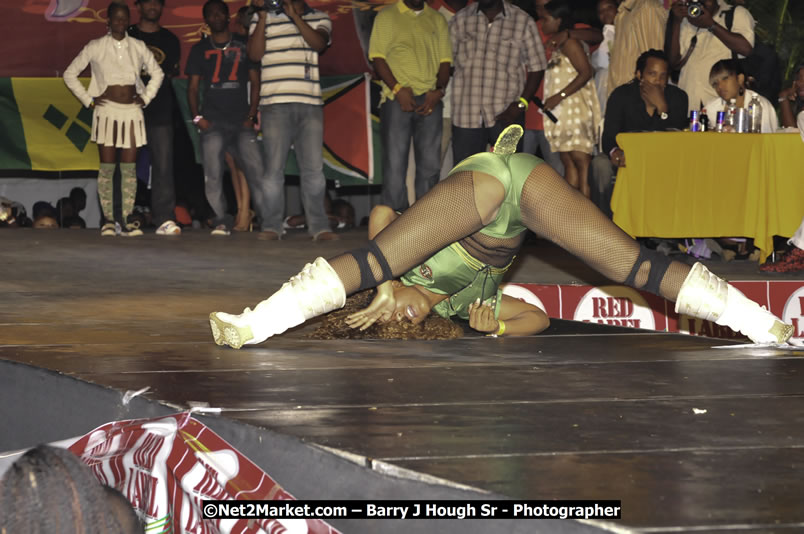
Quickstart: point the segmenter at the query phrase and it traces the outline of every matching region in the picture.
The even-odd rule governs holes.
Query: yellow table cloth
[[[773,251],[773,235],[792,236],[801,222],[804,211],[804,143],[799,133],[752,134],[681,132],[623,133],[617,136],[617,143],[625,152],[627,166],[619,169],[611,203],[615,223],[633,237],[685,238],[690,237],[751,237],[761,252],[761,262]]]

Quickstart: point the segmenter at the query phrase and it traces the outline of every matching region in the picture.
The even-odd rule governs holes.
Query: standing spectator
[[[618,134],[626,132],[681,130],[687,126],[687,95],[677,87],[668,84],[669,70],[669,61],[662,50],[648,50],[641,55],[636,63],[635,79],[615,89],[608,101],[602,138],[602,153],[595,157],[592,162],[590,179],[591,199],[607,216],[612,217],[610,204],[617,169],[626,165],[625,154],[617,145],[616,138]]]
[[[301,195],[309,232],[315,240],[338,240],[338,236],[329,230],[328,218],[324,210],[325,180],[323,173],[323,105],[319,75],[319,55],[329,46],[332,24],[328,14],[309,7],[303,0],[283,0],[282,10],[266,12],[263,8],[264,0],[254,0],[252,5],[259,10],[252,19],[248,48],[250,60],[261,62],[261,84],[260,95],[261,123],[266,160],[264,181],[261,185],[262,192],[252,191],[264,205],[266,216],[262,222],[262,239],[277,240],[283,234],[284,204],[284,171],[290,145],[294,146],[300,171]]]
[[[545,116],[539,106],[529,106],[526,112],[525,123],[526,129],[523,138],[523,152],[536,154],[538,149],[543,160],[547,163],[560,175],[564,175],[564,166],[559,155],[551,150],[550,144],[545,136],[544,127]],[[553,36],[545,34],[543,27],[543,18],[547,15],[544,6],[550,0],[534,0],[535,14],[538,18],[536,22],[542,44],[544,45],[545,55],[549,63],[553,50],[560,47],[569,38],[577,39],[591,45],[599,44],[603,38],[602,31],[579,22],[572,28]],[[542,82],[539,86],[533,100],[544,100],[544,83]]]
[[[237,206],[237,215],[232,229],[236,231],[251,231],[255,212],[251,208],[251,196],[249,186],[244,173],[238,166],[231,154],[227,153],[224,158],[229,169]],[[242,6],[237,12],[234,21],[234,32],[247,37],[252,14],[249,6]],[[260,96],[257,89],[257,96],[251,98],[249,102],[255,101]],[[254,128],[259,128],[258,121],[253,124]],[[262,179],[261,175],[256,178]]]
[[[143,41],[153,53],[166,79],[153,101],[144,111],[152,169],[151,180],[151,208],[153,221],[158,227],[156,231],[157,235],[178,235],[182,230],[174,223],[175,197],[175,187],[173,163],[174,141],[173,113],[174,107],[174,97],[171,79],[179,74],[180,42],[173,33],[160,25],[160,20],[164,6],[164,0],[134,0],[140,15],[139,22],[128,29],[129,35]]]
[[[105,222],[100,232],[104,236],[125,235],[136,236],[143,235],[137,224],[127,225],[127,218],[133,210],[136,191],[136,163],[137,149],[147,141],[142,108],[152,102],[163,80],[163,74],[153,55],[143,42],[125,34],[130,18],[128,5],[112,2],[107,9],[109,32],[106,36],[90,41],[64,71],[65,84],[85,107],[94,108],[91,140],[98,144],[100,164],[98,176],[98,191]],[[113,200],[113,178],[118,159],[120,164],[122,211],[121,220],[115,222]],[[88,65],[91,70],[91,81],[86,90],[77,77]],[[143,84],[140,74],[144,69],[150,76],[147,86]]]
[[[662,49],[664,45],[665,28],[667,23],[668,12],[659,0],[623,0],[619,5],[617,14],[614,20],[615,34],[610,50],[610,61],[607,88],[609,96],[617,88],[633,79],[633,67],[640,55],[649,49]]]
[[[442,114],[441,166],[443,170],[446,164],[448,169],[452,167],[452,163],[447,163],[446,158],[452,142],[452,100],[453,84],[447,84],[446,93],[442,100],[443,107]],[[443,15],[448,23],[454,16],[456,12],[463,8],[468,4],[468,0],[430,0],[431,7]]]
[[[669,58],[674,67],[681,68],[678,86],[687,93],[689,98],[689,110],[698,110],[707,102],[719,96],[709,82],[709,73],[712,66],[719,60],[732,58],[735,52],[742,57],[750,55],[753,49],[755,21],[748,10],[741,6],[732,7],[724,0],[702,0],[704,12],[696,17],[690,17],[685,1],[676,0],[671,9],[672,17]],[[730,8],[734,10],[731,31],[726,28],[726,15]]]
[[[591,63],[595,70],[595,83],[599,102],[602,114],[605,114],[605,107],[608,95],[608,82],[610,59],[610,52],[615,36],[615,29],[614,22],[617,12],[617,4],[616,0],[598,0],[597,7],[597,12],[599,20],[603,25],[603,40],[600,46],[591,54]]]
[[[730,59],[724,59],[714,64],[710,70],[710,79],[711,85],[719,96],[705,104],[705,108],[711,116],[716,117],[717,112],[723,111],[727,108],[730,101],[734,99],[738,108],[748,108],[752,99],[756,96],[759,100],[762,113],[761,133],[774,133],[778,128],[778,119],[774,107],[766,98],[745,87],[745,75],[737,61]]]
[[[454,62],[453,97],[452,108],[454,162],[458,162],[473,154],[485,151],[487,144],[493,144],[501,131],[511,123],[524,124],[524,114],[532,97],[542,80],[546,63],[544,50],[535,21],[524,11],[503,0],[479,0],[457,12],[449,24]]]
[[[189,76],[188,91],[188,102],[193,121],[200,131],[202,155],[205,177],[205,191],[207,199],[214,212],[212,235],[229,235],[232,225],[232,219],[228,212],[223,187],[224,156],[227,152],[233,155],[239,168],[244,170],[246,181],[256,184],[263,174],[262,158],[253,126],[256,118],[259,87],[259,75],[257,65],[247,60],[247,40],[244,35],[230,33],[229,26],[230,19],[228,5],[222,0],[208,0],[203,6],[203,17],[211,32],[209,36],[192,47],[184,72]],[[199,105],[203,81],[203,110]]]
[[[589,198],[588,170],[597,140],[597,126],[600,121],[600,108],[592,79],[594,71],[589,61],[587,44],[570,37],[553,53],[546,72],[544,90],[546,97],[544,107],[558,117],[558,123],[545,123],[545,135],[553,152],[558,152],[565,169],[564,177],[571,186],[579,190],[585,197]],[[543,30],[551,36],[571,28],[573,24],[571,7],[568,0],[552,0],[544,6]]]
[[[369,57],[377,74],[383,83],[380,122],[383,145],[383,176],[382,203],[398,211],[404,211],[408,206],[405,178],[407,170],[408,150],[412,138],[414,145],[416,171],[415,188],[416,198],[421,197],[438,182],[440,171],[443,98],[448,83],[452,58],[447,22],[442,15],[427,5],[424,0],[397,0],[397,2],[383,9],[374,20],[369,47]]]

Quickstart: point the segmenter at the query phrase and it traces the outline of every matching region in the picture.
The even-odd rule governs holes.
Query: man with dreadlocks
[[[588,200],[568,185],[553,169],[534,156],[514,151],[523,129],[516,124],[503,131],[492,153],[474,154],[457,165],[451,174],[370,240],[365,248],[354,250],[329,260],[318,258],[267,299],[237,316],[217,311],[209,315],[215,343],[238,348],[245,344],[256,344],[316,316],[343,307],[347,295],[394,279],[456,242],[467,254],[468,275],[456,285],[461,288],[472,282],[471,272],[507,266],[519,248],[527,228],[559,245],[613,281],[648,291],[676,302],[675,312],[715,322],[744,334],[757,343],[786,343],[794,330],[698,262],[691,267],[671,260],[662,254],[645,248],[619,229]],[[389,314],[404,316],[406,309],[399,309],[393,294],[387,291],[379,295],[365,311],[352,315],[352,322],[359,327]],[[451,273],[445,273],[444,281],[450,281]],[[485,301],[487,289],[483,289],[481,301]]]

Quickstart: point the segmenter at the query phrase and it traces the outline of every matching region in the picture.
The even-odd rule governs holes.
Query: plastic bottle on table
[[[762,117],[762,112],[761,103],[757,94],[754,94],[749,104],[750,132],[755,133],[761,133]]]
[[[724,126],[723,127],[723,132],[735,132],[735,118],[737,106],[736,103],[736,99],[731,99],[726,109]]]

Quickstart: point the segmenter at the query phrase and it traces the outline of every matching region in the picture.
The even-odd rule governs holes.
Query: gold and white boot
[[[245,344],[259,344],[272,336],[279,334],[312,318],[344,306],[346,298],[344,286],[334,270],[325,259],[319,257],[311,264],[307,264],[301,272],[294,276],[269,298],[261,302],[252,310],[247,308],[239,315],[233,315],[221,312],[214,312],[209,315],[211,329],[217,345],[226,344],[238,350]]]
[[[767,310],[748,298],[741,291],[709,271],[702,263],[695,263],[680,289],[674,310],[678,313],[714,322],[719,325],[728,327],[747,336],[755,343],[786,343],[793,333],[793,326],[786,324]]]

